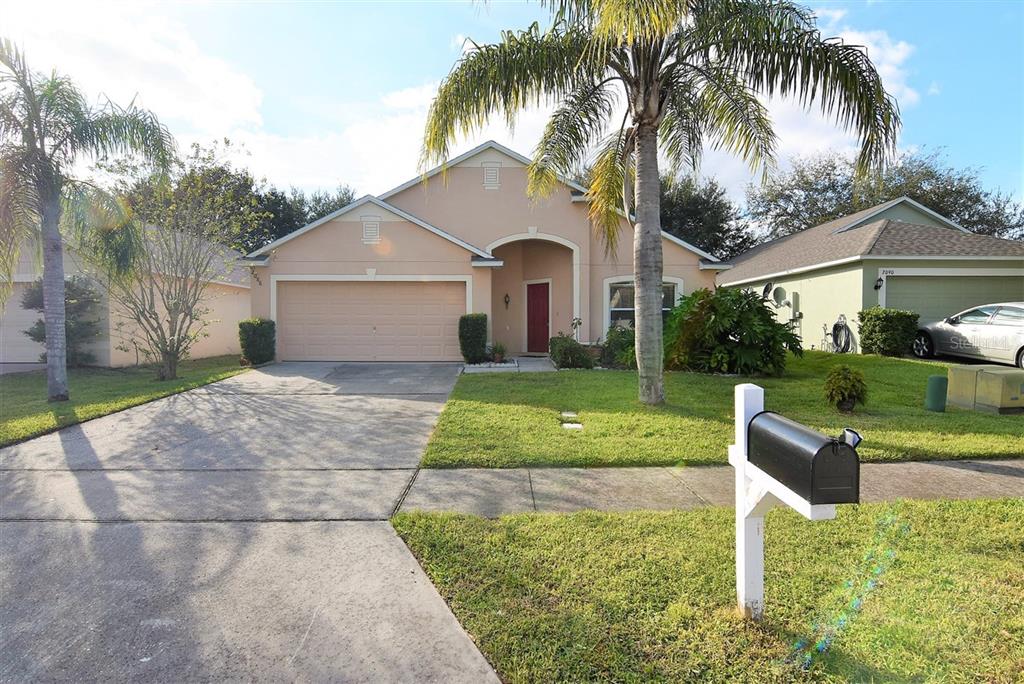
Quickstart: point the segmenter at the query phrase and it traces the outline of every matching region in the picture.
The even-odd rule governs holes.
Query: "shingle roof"
[[[895,200],[760,245],[732,259],[733,268],[719,275],[720,283],[725,285],[798,269],[808,269],[831,262],[863,256],[947,256],[953,258],[967,256],[1024,256],[1024,243],[971,233],[955,228],[911,223],[883,218],[857,225],[863,220],[901,201]]]

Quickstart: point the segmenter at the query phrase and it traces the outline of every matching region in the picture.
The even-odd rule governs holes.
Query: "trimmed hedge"
[[[461,316],[459,322],[459,333],[460,351],[465,361],[472,364],[485,362],[489,360],[487,349],[487,315],[482,313],[474,313]]]
[[[242,352],[243,363],[247,363],[251,365],[259,365],[273,360],[275,356],[276,325],[273,320],[256,317],[239,321],[239,339]]]
[[[884,308],[876,306],[858,312],[860,343],[861,352],[899,357],[909,353],[918,329],[919,316],[916,312]]]
[[[557,368],[579,368],[590,369],[594,367],[594,358],[587,348],[572,337],[560,333],[558,336],[549,339],[549,352],[551,360]]]

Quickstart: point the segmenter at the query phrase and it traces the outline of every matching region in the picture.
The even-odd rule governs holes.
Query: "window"
[[[964,313],[959,316],[959,323],[964,324],[982,324],[987,323],[992,314],[995,310],[995,307],[983,307],[977,309],[971,310]]]
[[[380,229],[380,222],[378,217],[362,217],[362,239],[364,244],[377,244],[381,242]]]
[[[1003,306],[999,310],[991,322],[996,325],[1015,326],[1024,327],[1024,308],[1012,307]]]
[[[485,162],[482,164],[483,172],[483,182],[484,188],[488,190],[497,189],[500,187],[500,172],[501,162]]]
[[[634,284],[629,282],[611,284],[609,305],[610,317],[610,325],[624,327],[634,327],[635,323]],[[675,304],[676,298],[676,285],[672,283],[664,283],[662,290],[662,312],[664,320]]]

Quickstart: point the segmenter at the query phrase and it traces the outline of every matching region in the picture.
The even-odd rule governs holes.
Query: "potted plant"
[[[503,363],[507,352],[505,346],[499,342],[495,342],[491,348],[491,358],[494,363]]]
[[[843,413],[851,413],[856,404],[866,404],[868,393],[863,373],[843,364],[832,367],[825,380],[825,397],[827,402]]]

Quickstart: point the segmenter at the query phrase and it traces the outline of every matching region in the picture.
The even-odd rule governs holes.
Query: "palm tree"
[[[174,150],[173,138],[151,113],[131,105],[123,109],[108,101],[98,108],[91,107],[70,79],[54,73],[46,77],[30,71],[21,52],[10,40],[0,38],[0,236],[4,248],[0,256],[0,301],[11,292],[11,276],[17,264],[19,251],[27,241],[37,240],[42,246],[44,310],[48,397],[50,401],[68,400],[66,357],[62,223],[66,229],[69,218],[82,212],[65,212],[68,204],[87,196],[96,196],[95,188],[71,176],[75,163],[86,157],[100,158],[129,152],[165,168]]]
[[[497,44],[472,45],[441,84],[430,109],[424,137],[423,165],[444,161],[456,136],[480,128],[496,113],[512,125],[521,108],[546,102],[557,103],[528,168],[528,192],[535,197],[551,192],[560,177],[571,177],[585,162],[593,161],[588,191],[590,220],[610,251],[615,247],[623,216],[632,222],[636,303],[636,345],[640,400],[651,405],[663,402],[662,281],[663,268],[659,197],[659,148],[673,168],[698,165],[705,144],[730,151],[763,171],[771,167],[777,138],[761,97],[793,97],[807,109],[814,105],[859,137],[858,171],[881,166],[893,153],[900,124],[898,108],[863,49],[822,38],[809,11],[790,2],[771,0],[566,0],[545,2],[552,9],[553,25],[543,33],[536,23],[523,32],[503,32]]]

